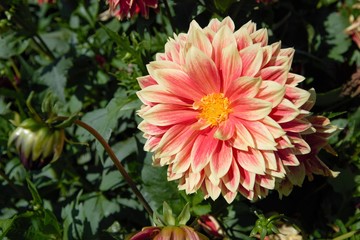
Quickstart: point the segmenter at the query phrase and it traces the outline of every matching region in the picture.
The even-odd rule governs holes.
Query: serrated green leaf
[[[65,90],[67,79],[68,70],[72,67],[73,63],[71,58],[61,57],[60,59],[42,69],[40,76],[36,75],[35,73],[35,78],[39,77],[40,78],[38,80],[34,79],[35,82],[38,82],[45,85],[49,87],[52,92],[58,97],[61,102],[65,102]]]
[[[123,178],[120,173],[116,170],[112,171],[103,171],[101,181],[99,188],[101,191],[105,191],[110,190],[117,187],[123,182]]]
[[[179,205],[179,213],[185,204],[183,200],[175,182],[167,181],[167,171],[165,167],[161,168],[152,166],[151,161],[151,154],[147,154],[141,174],[143,182],[143,192],[147,200],[155,209],[159,209],[162,205],[164,201],[171,202],[174,211],[174,205]]]
[[[92,233],[95,234],[98,230],[98,229],[100,222],[103,218],[120,211],[120,207],[117,203],[110,201],[104,196],[102,194],[98,194],[98,195],[93,196],[88,199],[84,201],[84,207],[86,210],[84,213],[86,219],[90,224]]]
[[[17,55],[19,55],[27,48],[29,44],[29,40],[25,40],[24,37],[16,36],[18,35],[14,32],[8,32],[0,35],[0,58],[7,59]]]
[[[191,208],[192,212],[197,216],[199,216],[207,214],[211,212],[211,205],[209,204],[205,205],[197,205]]]
[[[326,30],[328,34],[327,35],[327,43],[331,45],[332,47],[328,55],[330,59],[331,58],[338,61],[343,62],[345,58],[341,55],[343,54],[348,50],[351,45],[351,40],[348,35],[345,34],[344,30],[348,25],[348,21],[345,17],[340,14],[336,12],[335,12],[331,14],[330,14],[327,19],[325,23]]]

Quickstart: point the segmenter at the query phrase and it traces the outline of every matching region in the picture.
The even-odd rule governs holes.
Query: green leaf
[[[85,210],[83,205],[84,204],[79,202],[82,191],[80,191],[77,196],[75,200],[69,203],[69,204],[62,208],[61,215],[61,216],[63,220],[63,240],[82,239],[83,234],[84,230],[85,215]]]
[[[81,120],[88,124],[92,127],[107,141],[108,141],[113,131],[118,124],[119,119],[129,111],[133,111],[133,110],[138,108],[139,104],[133,104],[139,102],[133,100],[127,96],[125,92],[121,90],[119,90],[114,97],[108,104],[105,108],[97,109],[91,112],[86,113]],[[94,137],[84,129],[79,129],[77,133],[82,137],[81,142],[90,141],[94,139]],[[97,153],[102,159],[104,150],[101,144],[97,140],[95,144]]]
[[[175,226],[175,224],[176,222],[174,217],[173,214],[171,207],[164,201],[163,204],[163,215],[165,223],[169,226]]]
[[[207,214],[211,212],[211,205],[209,204],[205,205],[197,205],[192,207],[191,209],[193,213],[197,216],[199,216]]]
[[[32,182],[27,178],[26,178],[28,186],[28,188],[30,191],[33,198],[34,203],[33,203],[35,207],[40,207],[42,208],[43,203],[42,199],[39,194],[36,188]]]
[[[188,202],[184,207],[183,209],[177,218],[177,221],[179,225],[186,225],[186,224],[190,219],[191,215],[190,214],[190,205]]]
[[[27,48],[29,44],[29,40],[24,40],[24,37],[18,37],[16,33],[12,32],[8,32],[0,35],[0,58],[8,59],[9,58],[14,56],[19,55]]]
[[[120,207],[117,203],[110,201],[104,196],[101,194],[96,194],[84,201],[84,209],[87,209],[84,213],[86,219],[90,224],[92,233],[94,234],[97,232],[100,222],[103,218],[120,211]]]
[[[68,70],[72,67],[73,63],[71,58],[61,57],[60,59],[42,69],[40,76],[36,75],[35,73],[35,78],[40,77],[38,78],[40,79],[34,79],[34,81],[45,85],[49,87],[52,92],[58,97],[61,102],[65,102],[65,90],[67,79]]]
[[[171,202],[174,212],[180,212],[182,209],[185,203],[177,187],[176,182],[171,181],[167,181],[167,171],[165,166],[161,168],[152,166],[151,161],[151,154],[147,154],[141,174],[143,182],[143,192],[147,200],[155,209],[159,209],[162,205],[164,201]]]
[[[14,223],[14,222],[17,218],[17,216],[12,217],[14,218],[8,219],[0,219],[0,225],[1,233],[0,238],[3,239],[7,234],[10,230]]]
[[[219,9],[221,12],[225,12],[232,4],[233,2],[234,4],[234,0],[214,0],[214,3],[217,9]]]
[[[348,35],[345,34],[344,30],[348,25],[349,24],[347,18],[336,12],[334,12],[329,15],[325,23],[326,30],[328,34],[327,35],[327,43],[331,45],[332,45],[332,47],[328,55],[328,57],[338,61],[343,62],[345,58],[341,55],[343,54],[348,50],[351,45],[351,40]]]

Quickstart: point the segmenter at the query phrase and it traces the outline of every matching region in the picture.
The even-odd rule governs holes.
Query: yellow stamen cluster
[[[214,93],[206,95],[202,98],[198,104],[198,105],[200,112],[198,118],[206,121],[206,123],[213,127],[213,126],[217,126],[222,122],[228,119],[228,115],[232,110],[231,111],[229,100],[221,93]]]

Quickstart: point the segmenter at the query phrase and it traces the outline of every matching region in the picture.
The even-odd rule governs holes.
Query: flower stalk
[[[105,150],[109,155],[111,159],[121,174],[129,185],[131,189],[150,216],[153,216],[153,212],[154,213],[152,209],[142,194],[137,188],[135,183],[129,175],[109,145],[103,137],[93,128],[89,125],[82,121],[78,119],[74,121],[75,124],[83,128],[89,132],[91,134],[101,143]],[[66,118],[61,118],[64,119]]]

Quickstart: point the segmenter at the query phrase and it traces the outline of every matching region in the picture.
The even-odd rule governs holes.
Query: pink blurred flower
[[[158,5],[158,0],[108,0],[109,8],[111,14],[121,20],[125,18],[130,18],[136,13],[140,13],[143,17],[147,18],[149,14],[149,8],[157,9]]]
[[[56,0],[38,0],[38,4],[49,3],[51,4],[56,2]]]
[[[166,226],[164,227],[146,227],[141,230],[143,231],[141,231],[129,238],[127,239],[130,240],[175,240],[179,239],[200,240],[208,240],[208,238],[201,234],[197,232],[192,228],[187,226]]]
[[[269,189],[276,189],[276,184],[286,179],[287,168],[300,166],[299,157],[310,153],[312,149],[302,135],[313,127],[307,118],[310,114],[308,107],[313,103],[309,92],[296,86],[305,78],[290,72],[294,52],[293,48],[281,49],[281,42],[268,45],[267,29],[256,30],[256,23],[249,22],[236,31],[233,21],[228,17],[221,21],[212,19],[207,27],[201,28],[194,20],[190,25],[189,32],[176,35],[165,44],[165,53],[157,53],[156,60],[147,65],[149,75],[138,78],[141,89],[137,94],[144,104],[138,113],[143,119],[138,128],[143,131],[146,139],[145,150],[153,153],[153,165],[168,166],[168,180],[179,180],[179,190],[185,190],[188,195],[201,189],[206,196],[216,200],[221,193],[230,204],[239,192],[250,200],[266,196]]]
[[[358,48],[360,48],[360,17],[357,17],[355,20],[353,16],[352,17],[351,15],[350,20],[351,25],[345,29],[345,32],[349,35],[350,35],[353,41],[357,44]]]
[[[212,236],[212,239],[223,239],[224,237],[224,232],[217,220],[212,216],[210,215],[203,215],[199,217],[198,222],[198,223],[204,230],[208,235]]]

